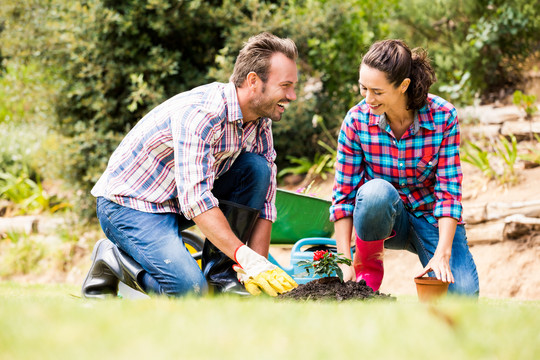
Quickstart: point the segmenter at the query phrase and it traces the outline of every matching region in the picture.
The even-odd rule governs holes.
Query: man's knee
[[[269,187],[271,175],[271,170],[270,163],[261,155],[254,153],[247,152],[242,154],[241,154],[237,160],[242,162],[244,166],[245,176],[251,180],[261,184],[265,184]]]

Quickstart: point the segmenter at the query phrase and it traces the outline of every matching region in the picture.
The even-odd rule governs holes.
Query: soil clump
[[[286,293],[278,295],[280,299],[309,300],[335,300],[339,301],[350,300],[359,300],[384,299],[395,300],[395,297],[372,290],[364,280],[357,282],[353,281],[341,282],[338,277],[325,277],[308,282],[305,284],[301,284],[296,288]]]

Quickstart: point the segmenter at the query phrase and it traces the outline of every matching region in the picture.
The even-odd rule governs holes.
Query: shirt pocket
[[[438,154],[424,154],[417,163],[416,168],[416,178],[419,183],[424,183],[427,181],[430,183],[434,182],[438,161]]]

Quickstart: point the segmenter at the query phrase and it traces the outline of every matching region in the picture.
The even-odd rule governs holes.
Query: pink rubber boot
[[[394,231],[391,236],[385,239],[372,241],[364,241],[356,235],[356,250],[354,256],[353,264],[356,275],[356,280],[358,283],[361,279],[365,280],[367,285],[375,291],[379,289],[383,279],[384,273],[383,259],[384,251],[384,241],[395,235]]]

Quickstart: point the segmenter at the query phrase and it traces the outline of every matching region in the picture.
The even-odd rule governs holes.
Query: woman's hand
[[[343,281],[346,282],[350,280],[355,281],[356,281],[356,277],[354,269],[352,265],[351,266],[344,264],[338,264],[339,268],[342,270],[343,274]]]
[[[432,270],[435,274],[436,278],[445,282],[454,283],[454,278],[450,268],[449,262],[451,255],[453,239],[455,234],[457,224],[457,220],[449,217],[443,217],[438,220],[439,234],[439,241],[433,257],[430,260],[424,268],[416,277],[420,277]]]
[[[449,263],[450,255],[441,255],[436,251],[433,257],[423,269],[416,277],[421,277],[430,271],[434,272],[437,279],[441,280],[444,282],[454,283],[454,278],[452,273],[450,267]]]

